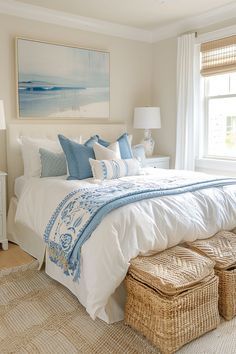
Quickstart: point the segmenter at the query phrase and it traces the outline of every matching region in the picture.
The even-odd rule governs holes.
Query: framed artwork
[[[109,118],[110,84],[109,61],[109,53],[102,51],[75,47],[21,38],[16,38],[17,94],[18,118],[82,118],[84,119]]]

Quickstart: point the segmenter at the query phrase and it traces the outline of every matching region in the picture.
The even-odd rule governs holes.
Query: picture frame
[[[23,119],[86,119],[109,119],[110,115],[110,53],[105,51],[55,43],[25,38],[21,37],[16,37],[16,68],[17,112],[18,118]]]

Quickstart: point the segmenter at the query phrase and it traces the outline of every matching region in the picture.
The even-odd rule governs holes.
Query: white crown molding
[[[236,2],[234,2],[229,4],[210,11],[204,13],[200,15],[194,16],[184,20],[178,21],[169,25],[162,26],[155,28],[152,32],[152,42],[154,43],[168,38],[175,37],[183,33],[188,31],[195,30],[213,25],[230,19],[236,18]]]
[[[46,23],[49,23],[71,28],[108,35],[142,42],[153,43],[166,39],[175,37],[185,32],[202,28],[231,19],[236,18],[236,2],[231,3],[222,7],[209,11],[197,16],[189,17],[185,20],[177,21],[168,25],[160,26],[152,30],[146,30],[134,27],[116,24],[111,22],[99,20],[71,14],[42,7],[19,2],[12,0],[0,0],[0,13],[1,13]]]
[[[231,26],[217,30],[210,32],[205,33],[200,35],[196,38],[196,43],[198,44],[203,43],[209,41],[220,39],[222,38],[231,36],[236,34],[236,25],[232,25],[234,26]]]
[[[118,37],[151,43],[152,39],[151,33],[150,31],[137,28],[129,26],[121,25],[105,21],[98,20],[86,17],[75,15],[69,14],[65,12],[48,9],[39,6],[31,5],[24,3],[18,2],[14,0],[0,0],[0,13],[8,14],[8,15],[20,17],[47,23],[50,23],[62,26],[103,34]]]

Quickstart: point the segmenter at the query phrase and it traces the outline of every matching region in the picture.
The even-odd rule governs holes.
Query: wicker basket
[[[132,261],[126,280],[127,294],[127,301],[125,311],[125,322],[132,327],[144,335],[165,354],[173,353],[185,344],[205,333],[217,327],[219,322],[218,303],[218,279],[214,274],[214,262],[205,257],[185,248],[178,246],[150,257],[138,257]]]
[[[232,267],[236,265],[236,236],[233,232],[225,231],[221,231],[217,233],[212,237],[207,239],[199,240],[192,242],[187,242],[187,245],[192,249],[197,251],[215,261],[215,268],[224,270]]]
[[[192,243],[188,243],[188,246],[195,250],[204,254],[216,262],[215,267],[215,272],[219,279],[219,312],[226,320],[230,320],[236,316],[236,236],[234,233],[226,231],[221,231],[214,236],[208,239],[204,240],[199,240]]]
[[[155,345],[160,349],[161,353],[165,354],[169,354],[173,353],[187,343],[209,331],[217,327],[219,323],[218,304],[218,279],[215,275],[209,280],[194,289],[185,292],[177,296],[169,297],[161,295],[146,285],[135,280],[131,275],[126,276],[126,285],[128,294],[125,312],[125,322],[132,327],[141,333]]]
[[[231,320],[232,318],[236,316],[236,269],[231,269],[233,270],[215,270],[216,275],[219,277],[219,311],[222,316],[227,320]]]

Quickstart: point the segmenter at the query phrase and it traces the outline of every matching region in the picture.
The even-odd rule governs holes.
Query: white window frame
[[[196,140],[196,153],[195,164],[196,170],[204,172],[227,175],[236,176],[236,159],[230,159],[226,157],[219,157],[219,158],[208,156],[206,155],[207,149],[208,130],[206,124],[208,125],[208,120],[204,119],[204,112],[206,108],[206,102],[203,94],[204,90],[201,89],[204,82],[200,75],[200,47],[201,43],[222,38],[230,36],[236,34],[236,25],[229,27],[212,32],[207,33],[200,35],[196,38],[195,62],[196,62],[195,74],[196,92],[196,107],[198,107],[197,112],[198,121],[196,134],[198,137]],[[200,97],[200,91],[202,94]]]
[[[204,83],[204,111],[203,116],[204,126],[204,130],[202,133],[204,137],[203,148],[203,157],[212,159],[221,160],[229,160],[236,161],[236,156],[234,157],[230,157],[219,155],[210,155],[208,152],[209,129],[209,101],[212,99],[235,98],[236,98],[236,94],[232,94],[218,95],[209,95],[209,86],[207,81],[203,79]],[[205,119],[206,116],[208,119]]]

